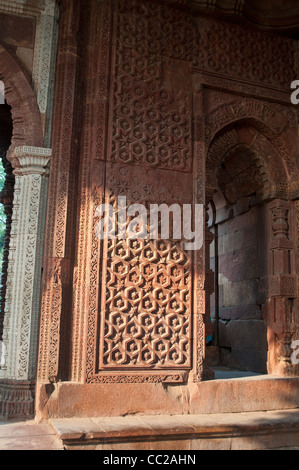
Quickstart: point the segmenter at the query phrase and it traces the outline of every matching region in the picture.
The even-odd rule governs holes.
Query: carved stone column
[[[296,329],[294,306],[294,300],[296,297],[296,282],[294,252],[294,241],[292,238],[292,209],[291,205],[288,201],[274,200],[269,205],[271,225],[270,258],[269,295],[270,298],[267,310],[268,352],[268,370],[269,374],[286,376],[295,375],[295,368],[291,363],[291,345]]]
[[[3,162],[4,168],[6,175],[4,186],[0,194],[0,202],[4,207],[4,211],[6,218],[6,225],[4,237],[2,267],[1,276],[0,299],[0,342],[2,339],[3,331],[4,315],[6,292],[7,275],[8,265],[9,247],[11,226],[12,214],[13,203],[14,181],[14,177],[10,163],[3,157]]]
[[[14,150],[13,161],[15,181],[12,222],[11,226],[6,295],[3,340],[5,352],[5,364],[0,371],[0,415],[8,417],[27,415],[33,411],[33,383],[36,373],[39,314],[39,306],[42,260],[43,238],[46,208],[48,165],[51,154],[51,149],[28,147],[19,147]]]

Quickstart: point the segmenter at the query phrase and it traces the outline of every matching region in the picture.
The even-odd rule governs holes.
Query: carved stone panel
[[[140,375],[139,381],[150,381],[149,370],[154,372],[153,381],[183,381],[184,371],[192,368],[192,346],[193,310],[192,305],[193,253],[185,251],[184,239],[174,239],[171,233],[169,239],[164,240],[154,234],[152,240],[150,234],[150,215],[153,204],[166,204],[170,211],[170,230],[171,226],[171,206],[177,204],[176,208],[183,214],[183,205],[192,203],[192,180],[190,175],[173,171],[170,176],[165,175],[165,171],[155,169],[143,173],[138,166],[107,164],[105,193],[102,199],[115,210],[115,230],[110,239],[97,241],[101,244],[101,269],[98,286],[100,298],[95,334],[97,339],[92,378],[88,376],[88,381],[125,380],[123,374],[113,379],[104,374],[109,371],[126,373],[129,369]],[[146,236],[137,239],[119,236],[124,228],[128,230],[133,217],[128,215],[123,219],[123,211],[129,212],[131,204],[141,204],[147,211]],[[94,231],[98,233],[101,219],[99,211],[95,210]],[[120,205],[119,197],[126,197],[125,206]]]
[[[147,212],[146,228],[150,231],[150,204],[177,204],[181,212],[184,204],[194,204],[196,199],[193,170],[193,103],[191,81],[191,64],[196,53],[196,28],[187,14],[148,1],[115,1],[113,32],[114,37],[112,50],[109,97],[109,110],[106,149],[99,158],[103,167],[103,180],[93,174],[91,195],[93,232],[90,248],[89,308],[87,332],[87,346],[85,379],[88,383],[101,382],[181,382],[186,380],[186,374],[193,366],[195,320],[193,287],[194,281],[194,252],[185,251],[184,240],[167,237],[155,239],[148,237],[132,240],[128,237],[98,240],[97,233],[101,219],[98,206],[104,202],[112,206],[116,214],[116,236],[124,224],[128,227],[134,216],[127,216],[125,221],[119,222],[119,196],[126,197],[125,209],[136,203],[144,205]]]
[[[128,3],[120,0],[117,19],[116,44],[114,54],[113,82],[112,87],[114,91],[111,102],[112,116],[110,128],[112,129],[112,151],[108,157],[111,161],[190,172],[192,168],[192,106],[191,89],[186,89],[186,77],[191,77],[188,63],[192,61],[195,30],[187,16],[163,7],[133,0]],[[177,80],[173,80],[173,67],[179,72]]]
[[[246,83],[252,82],[283,89],[289,89],[289,85],[296,75],[294,65],[294,58],[295,42],[291,39],[276,35],[272,35],[236,24],[199,17],[198,22],[200,34],[200,53],[197,60],[194,64],[196,68],[213,75],[220,75],[220,79],[228,75]]]

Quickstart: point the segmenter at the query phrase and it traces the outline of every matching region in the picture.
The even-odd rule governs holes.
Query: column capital
[[[27,146],[23,146],[21,147],[16,147],[13,152],[11,162],[14,169],[13,173],[16,175],[29,174],[43,174],[46,172],[46,168],[50,160],[52,154],[52,150],[48,148],[44,148]]]

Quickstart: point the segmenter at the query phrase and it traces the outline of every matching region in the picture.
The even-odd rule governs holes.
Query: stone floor
[[[38,424],[33,420],[31,421],[22,421],[18,422],[14,421],[10,422],[0,422],[0,450],[64,450],[61,442],[57,437],[54,431],[48,424]]]

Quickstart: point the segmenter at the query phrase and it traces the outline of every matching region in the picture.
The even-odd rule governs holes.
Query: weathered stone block
[[[251,305],[256,303],[257,291],[257,280],[247,280],[246,281],[242,281],[234,283],[226,283],[223,287],[223,306]]]

